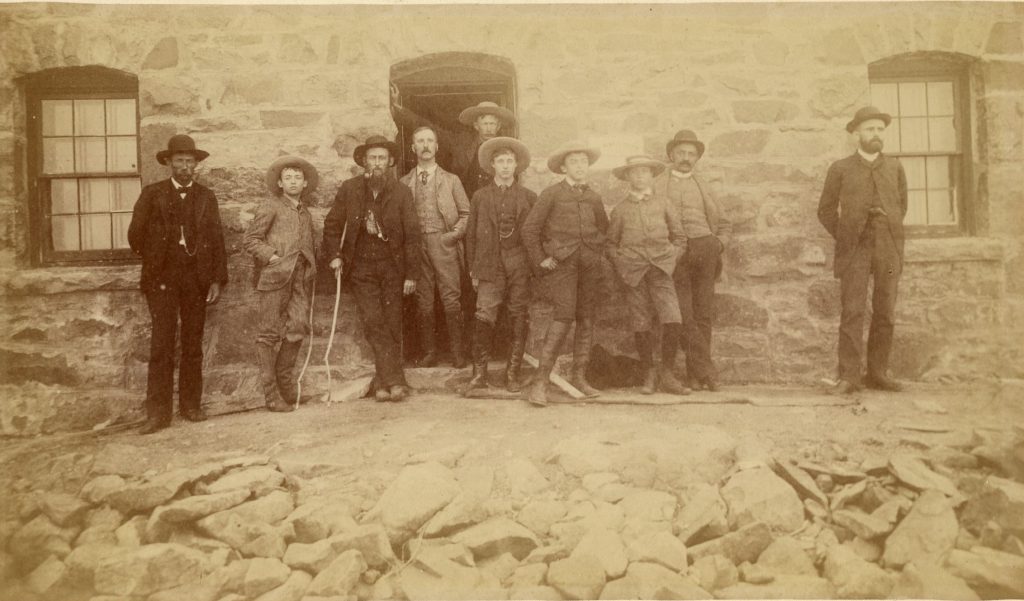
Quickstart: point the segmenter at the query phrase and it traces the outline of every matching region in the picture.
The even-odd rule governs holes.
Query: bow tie
[[[589,190],[589,186],[586,184],[573,184],[572,187],[573,191],[578,193],[582,193],[588,190]]]

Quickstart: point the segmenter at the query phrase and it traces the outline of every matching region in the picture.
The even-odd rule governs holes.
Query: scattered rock
[[[311,544],[299,543],[293,543],[288,546],[282,561],[291,568],[304,570],[313,573],[317,573],[326,568],[337,555],[330,540],[322,540]]]
[[[1018,537],[1024,537],[1024,484],[990,475],[985,480],[980,490],[967,501],[962,509],[961,523],[976,534],[987,521],[993,520],[1008,532]]]
[[[290,539],[294,534],[289,523],[285,527],[275,527],[264,523],[246,520],[229,510],[216,513],[199,520],[196,524],[200,531],[229,545],[247,557],[267,557],[282,558],[286,549],[286,534]]]
[[[436,462],[429,462],[405,467],[386,489],[371,513],[379,516],[392,544],[401,544],[407,540],[435,514],[451,501],[459,493],[459,487],[451,470]]]
[[[864,494],[867,488],[867,481],[859,481],[859,482],[841,487],[832,494],[829,506],[832,511],[840,510],[847,505],[856,501]]]
[[[485,589],[497,589],[501,584],[489,574],[485,574],[477,568],[463,565],[441,556],[429,561],[429,568],[420,563],[409,565],[398,574],[397,582],[408,601],[422,601],[446,598],[465,598],[482,599],[492,596],[484,594]]]
[[[77,547],[63,560],[68,569],[69,580],[79,589],[92,589],[94,585],[94,576],[96,568],[103,559],[124,552],[125,548],[114,545],[99,543],[92,543]]]
[[[689,576],[694,579],[701,588],[713,592],[733,585],[738,582],[738,568],[724,556],[718,555],[699,558],[689,569]]]
[[[712,595],[691,580],[659,564],[640,562],[630,563],[626,573],[626,578],[633,580],[636,584],[640,599],[713,599]]]
[[[8,550],[19,560],[24,568],[30,570],[36,567],[51,555],[62,559],[71,552],[70,542],[77,533],[60,528],[44,515],[37,515],[13,534],[8,543]]]
[[[80,500],[76,497],[65,493],[45,493],[39,500],[39,505],[42,512],[56,525],[62,527],[80,523],[89,508],[89,504]]]
[[[385,568],[397,560],[383,527],[377,524],[362,525],[353,530],[329,537],[331,544],[335,552],[339,554],[349,550],[358,550],[368,565],[375,568]]]
[[[104,503],[109,496],[122,490],[126,484],[125,480],[119,475],[102,475],[91,480],[85,485],[81,491],[80,496],[90,503],[96,504]]]
[[[735,528],[758,522],[765,524],[771,529],[784,532],[796,531],[803,523],[804,510],[803,505],[793,488],[766,467],[741,471],[731,477],[721,490],[721,495],[728,508],[728,518],[730,527]]]
[[[693,560],[712,555],[723,555],[729,559],[735,564],[739,564],[745,561],[755,562],[758,557],[773,541],[773,536],[768,526],[760,522],[755,522],[720,537],[688,548],[688,554]]]
[[[503,581],[510,577],[519,565],[519,560],[509,553],[504,553],[496,557],[489,558],[477,565],[481,570],[493,576],[499,581]]]
[[[505,464],[505,472],[510,490],[514,497],[525,497],[536,494],[550,487],[550,483],[533,463],[525,458],[518,457],[510,460]]]
[[[553,500],[533,500],[525,505],[516,516],[516,520],[535,533],[543,536],[549,533],[551,526],[563,518],[568,510],[564,502]]]
[[[177,544],[160,543],[148,545],[144,545],[132,550],[106,557],[99,562],[94,572],[95,590],[99,593],[121,595],[144,596],[162,590],[200,581],[203,574],[203,569],[207,564],[207,558],[203,553]]]
[[[926,599],[976,601],[980,598],[967,584],[964,580],[951,574],[943,568],[929,562],[911,562],[904,566],[891,592],[891,597],[898,599]]]
[[[877,563],[881,558],[883,550],[881,546],[873,542],[867,541],[859,537],[855,537],[852,539],[842,543],[867,562]]]
[[[729,531],[726,505],[717,488],[706,484],[700,484],[680,511],[675,521],[675,528],[681,541],[688,545],[724,535]]]
[[[621,538],[617,533],[606,529],[596,529],[586,533],[569,556],[587,556],[595,558],[600,562],[608,579],[614,579],[623,575],[629,562],[626,554],[626,550]]]
[[[774,540],[757,558],[757,565],[774,576],[782,574],[797,575],[817,575],[818,573],[811,558],[798,541],[787,536]]]
[[[54,593],[67,584],[68,576],[68,568],[62,561],[51,555],[30,573],[26,578],[27,585],[32,591],[47,598],[51,598]]]
[[[331,595],[348,595],[355,585],[363,571],[367,569],[367,565],[360,552],[356,550],[350,550],[342,553],[327,566],[324,570],[319,572],[308,588],[307,594],[324,596]]]
[[[197,582],[184,585],[157,592],[147,598],[147,601],[215,601],[219,599],[220,589],[215,583],[203,582]]]
[[[659,563],[670,569],[680,572],[686,571],[687,563],[687,550],[685,545],[676,537],[665,531],[659,531],[651,535],[639,537],[629,543],[627,554],[630,561],[635,561]]]
[[[304,595],[313,579],[309,574],[300,570],[292,571],[285,583],[280,586],[257,597],[254,601],[300,601]]]
[[[352,518],[349,508],[342,503],[317,502],[301,504],[285,520],[293,524],[295,532],[295,540],[300,543],[312,543],[346,531],[354,530],[358,525]]]
[[[195,521],[214,513],[234,507],[247,499],[250,495],[249,489],[240,489],[217,494],[190,496],[155,509],[148,519],[145,538],[149,541],[153,542],[167,539],[168,531],[173,524]]]
[[[253,521],[268,524],[275,524],[283,520],[291,514],[294,509],[294,503],[291,493],[283,490],[272,490],[264,496],[238,505],[228,510],[238,516],[244,521]]]
[[[865,598],[880,599],[887,598],[894,584],[891,576],[876,564],[870,563],[862,559],[846,546],[839,545],[833,547],[829,551],[823,566],[823,574],[834,585],[838,596],[845,599],[858,599]]]
[[[716,598],[721,599],[829,599],[836,598],[836,591],[830,582],[822,577],[810,576],[781,575],[770,583],[760,584],[741,583],[716,591]]]
[[[738,569],[739,578],[744,582],[752,584],[765,584],[775,581],[775,575],[768,571],[768,569],[757,564],[752,564],[749,562],[743,562]]]
[[[146,481],[126,483],[123,488],[108,495],[105,500],[110,506],[127,515],[149,511],[158,506],[166,503],[176,496],[181,488],[192,480],[194,474],[189,471],[180,469],[162,473]]]
[[[509,584],[514,588],[521,588],[539,586],[544,583],[548,567],[545,563],[531,563],[518,566],[508,579]]]
[[[539,541],[532,531],[508,518],[498,517],[468,528],[452,537],[453,541],[463,544],[471,550],[476,559],[491,557],[505,553],[510,553],[520,560],[528,556],[531,551],[539,546]]]
[[[953,548],[959,528],[952,506],[944,494],[936,490],[928,489],[920,495],[909,513],[886,540],[882,563],[887,567],[900,567],[911,561],[929,561],[937,562],[948,551]]]
[[[892,530],[892,524],[887,520],[867,514],[857,509],[842,509],[832,513],[833,522],[846,528],[862,539],[871,540],[884,536]]]
[[[604,586],[606,572],[600,560],[592,556],[582,555],[576,555],[550,563],[546,577],[548,583],[567,599],[596,599]]]
[[[118,545],[126,547],[137,547],[143,544],[148,520],[145,516],[138,515],[131,518],[115,530],[115,536]]]
[[[626,495],[619,503],[623,510],[625,519],[629,521],[633,520],[654,522],[661,521],[671,521],[675,515],[678,498],[673,494],[661,491],[649,490],[636,490]]]
[[[890,472],[902,482],[914,490],[921,491],[928,489],[935,489],[956,500],[960,500],[961,496],[955,484],[947,478],[929,469],[921,459],[908,454],[897,454],[890,457],[889,464]]]
[[[814,500],[824,506],[828,506],[828,500],[825,494],[828,490],[823,491],[812,477],[805,471],[793,464],[788,460],[776,460],[774,464],[777,472],[785,481],[791,485],[802,498]],[[825,474],[821,475],[828,477],[831,482],[832,479]]]
[[[524,601],[528,600],[533,601],[562,601],[563,597],[555,587],[545,586],[529,586],[527,587],[514,587],[510,589],[508,599],[511,601],[515,601],[519,600]]]
[[[1024,557],[978,546],[970,551],[952,550],[946,558],[945,566],[953,575],[963,579],[982,598],[1024,597]]]
[[[290,569],[278,559],[266,558],[254,558],[249,561],[243,584],[243,590],[246,597],[253,598],[278,587],[284,584],[291,573]]]
[[[282,486],[284,482],[284,474],[273,467],[267,466],[257,466],[229,472],[208,485],[197,485],[196,492],[200,494],[213,494],[238,489],[247,489],[252,492],[254,496],[260,497]]]

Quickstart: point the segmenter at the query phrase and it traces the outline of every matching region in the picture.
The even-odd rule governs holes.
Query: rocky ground
[[[361,400],[331,405],[316,402],[290,414],[244,413],[184,424],[145,438],[130,429],[5,442],[0,455],[0,599],[23,601],[299,601],[355,599],[962,598],[1024,597],[1024,389],[1020,382],[992,381],[956,387],[914,385],[904,394],[865,393],[843,400],[807,390],[738,387],[677,400],[609,394],[618,404],[559,403],[540,410],[514,400],[465,399],[437,392],[421,393],[398,405]]]

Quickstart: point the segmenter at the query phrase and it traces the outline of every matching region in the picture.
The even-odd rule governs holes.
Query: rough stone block
[[[142,69],[146,70],[150,69],[155,70],[172,68],[178,65],[179,58],[177,38],[171,37],[165,37],[158,41],[153,47],[147,55],[142,65]]]

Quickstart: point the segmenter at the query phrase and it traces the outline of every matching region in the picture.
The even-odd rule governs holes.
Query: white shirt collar
[[[576,181],[572,178],[570,176],[566,175],[564,180],[567,184],[571,186],[580,185],[586,185],[588,184],[584,181]]]
[[[652,191],[649,187],[647,189],[639,191],[630,188],[630,194],[635,198],[639,200],[652,195]]]
[[[857,151],[867,162],[872,162],[879,156],[879,152],[872,154],[865,153],[862,148],[858,148]]]
[[[691,178],[694,172],[684,173],[674,169],[671,170],[671,175],[675,177],[682,178]]]
[[[417,165],[417,177],[421,173],[425,172],[428,174],[428,178],[433,176],[438,168],[438,164],[434,163],[429,167],[424,168],[424,167]]]
[[[190,188],[194,182],[189,182],[188,186],[184,186],[178,182],[172,176],[171,178],[172,184],[176,190],[179,190],[183,188]]]

